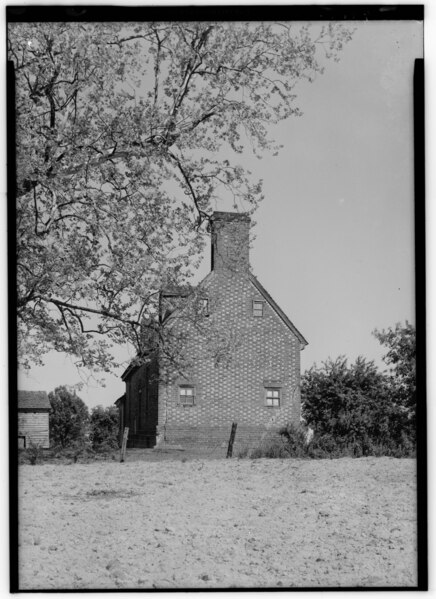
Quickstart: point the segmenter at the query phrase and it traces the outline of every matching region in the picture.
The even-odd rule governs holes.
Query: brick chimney
[[[220,212],[214,212],[211,221],[211,238],[212,243],[211,262],[211,269],[215,271],[244,272],[248,272],[249,268],[249,242],[250,218],[247,214],[242,213]]]

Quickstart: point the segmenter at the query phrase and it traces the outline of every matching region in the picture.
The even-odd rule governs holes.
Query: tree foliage
[[[408,424],[407,415],[396,400],[393,390],[390,377],[379,371],[373,362],[359,357],[354,364],[348,365],[346,358],[340,357],[335,360],[329,359],[319,367],[314,366],[302,376],[303,418],[315,431],[315,443],[327,453],[351,453],[355,455],[367,455],[378,453],[401,455],[408,453],[414,449],[415,437]]]
[[[157,291],[167,284],[181,285],[188,280],[204,242],[204,230],[216,201],[228,195],[237,209],[254,210],[262,196],[262,184],[238,163],[238,155],[250,147],[256,155],[279,150],[270,135],[272,125],[300,112],[293,87],[302,79],[311,80],[322,71],[324,58],[336,58],[344,43],[352,37],[349,29],[341,24],[307,26],[285,23],[148,23],[11,23],[8,34],[8,52],[16,73],[17,172],[18,312],[20,353],[25,367],[51,349],[76,354],[79,364],[110,369],[110,345],[128,341],[142,354],[145,327],[156,327]]]
[[[92,409],[90,417],[91,433],[91,440],[93,449],[98,449],[103,447],[116,448],[118,447],[119,417],[119,412],[117,407],[113,405],[105,408],[100,405]]]
[[[387,347],[388,351],[384,358],[385,363],[391,367],[392,382],[395,387],[398,400],[406,407],[416,406],[416,332],[415,327],[406,321],[405,325],[398,323],[393,327],[381,331],[375,330],[374,334],[381,344]]]
[[[59,386],[53,392],[49,393],[49,399],[51,406],[49,418],[50,440],[53,445],[59,445],[63,448],[67,447],[75,442],[79,442],[83,440],[86,430],[86,426],[89,420],[89,414],[88,409],[84,402],[73,391],[73,393],[65,386]]]
[[[416,382],[416,331],[415,327],[406,321],[405,325],[398,323],[393,327],[381,331],[375,330],[373,333],[380,343],[388,349],[386,354],[383,359],[390,368],[390,378],[391,394],[393,402],[403,411],[404,417],[404,426],[409,430],[409,435],[415,438],[416,432],[416,405],[417,401]]]

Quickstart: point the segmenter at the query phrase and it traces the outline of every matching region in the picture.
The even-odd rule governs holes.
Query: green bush
[[[242,459],[247,458],[249,454],[249,447],[245,445],[238,450],[237,454],[237,458]]]
[[[326,454],[332,457],[349,455],[355,457],[375,455],[385,455],[399,457],[415,455],[415,431],[412,422],[410,405],[406,408],[404,400],[398,401],[398,391],[390,375],[378,371],[374,363],[359,357],[354,364],[348,365],[345,357],[339,357],[334,361],[329,359],[318,369],[315,365],[302,376],[302,411],[304,419],[315,431],[312,447],[315,456]]]
[[[119,448],[119,443],[118,435],[119,431],[119,413],[117,407],[113,405],[105,408],[100,405],[92,409],[90,419],[90,439],[93,449],[97,451],[104,452],[110,451]]]
[[[41,444],[35,443],[31,441],[28,448],[25,449],[25,458],[28,463],[32,465],[35,465],[43,461],[43,450]]]
[[[313,442],[312,439],[309,444],[306,440],[307,430],[300,426],[290,424],[280,429],[279,433],[286,444],[286,450],[288,454],[288,457],[312,457],[311,453]]]
[[[285,439],[278,436],[276,436],[265,438],[259,446],[254,448],[250,451],[249,456],[251,459],[264,458],[286,458],[291,457],[289,446]]]
[[[351,457],[355,458],[371,456],[377,457],[386,456],[399,458],[404,457],[415,457],[415,448],[405,432],[400,443],[388,437],[384,439],[375,440],[368,435],[364,435],[354,438],[341,437],[337,438],[332,434],[327,432],[321,433],[315,432],[311,440],[307,442],[307,429],[302,426],[288,425],[280,430],[281,439],[272,437],[265,440],[257,447],[251,450],[249,455],[250,459],[265,458],[295,458],[318,459],[332,459],[344,457]]]
[[[66,447],[58,445],[51,448],[51,457],[57,460],[70,460],[75,463],[79,461],[89,461],[89,459],[93,457],[94,453],[89,443],[87,443],[83,438],[72,442]]]

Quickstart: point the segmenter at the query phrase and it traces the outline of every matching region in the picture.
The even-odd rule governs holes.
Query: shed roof
[[[46,391],[22,391],[18,390],[18,409],[50,409],[51,407]]]

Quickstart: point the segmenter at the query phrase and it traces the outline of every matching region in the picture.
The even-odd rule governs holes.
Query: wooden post
[[[124,430],[123,438],[122,442],[121,453],[120,462],[124,462],[126,450],[127,440],[128,439],[129,427],[125,427]]]
[[[229,441],[227,454],[226,458],[230,458],[232,457],[233,445],[235,437],[237,425],[237,423],[233,423],[232,426],[230,437]]]

